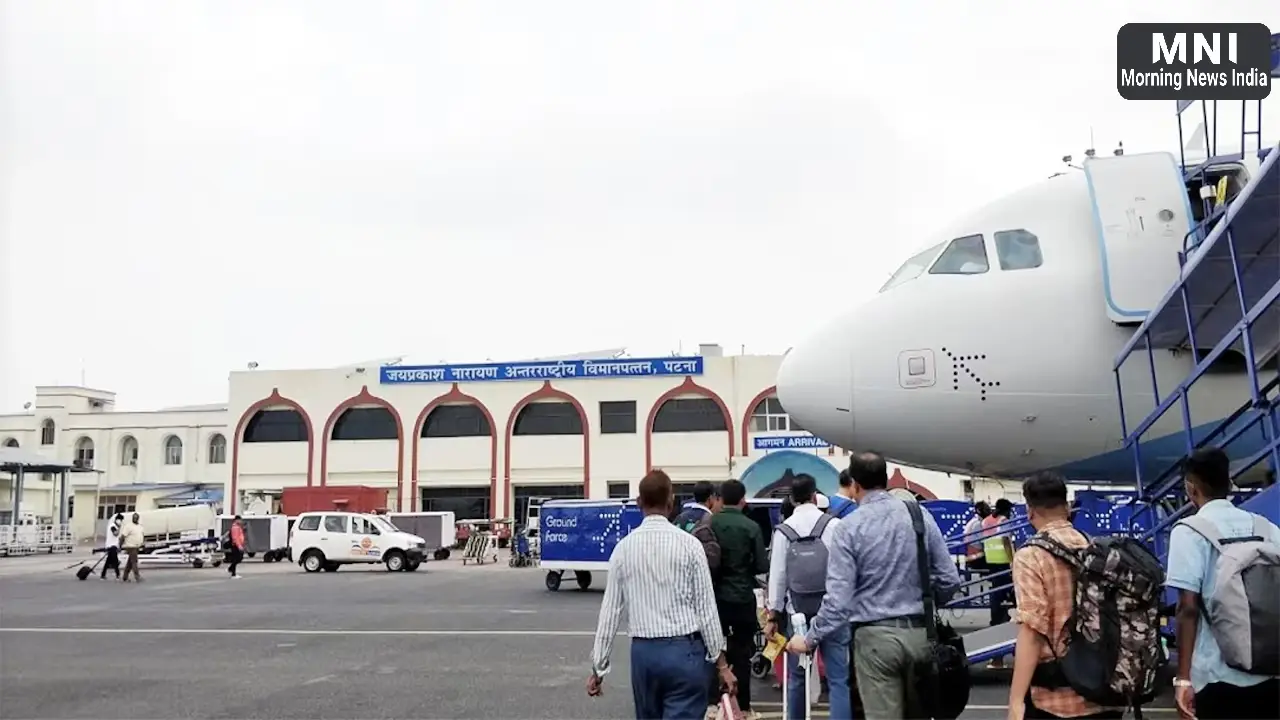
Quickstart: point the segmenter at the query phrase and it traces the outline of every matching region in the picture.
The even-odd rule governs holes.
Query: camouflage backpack
[[[1156,675],[1162,661],[1159,637],[1159,601],[1166,576],[1158,559],[1139,541],[1119,536],[1090,539],[1088,546],[1077,550],[1065,546],[1042,533],[1026,541],[1026,546],[1039,547],[1073,568],[1075,581],[1073,610],[1065,626],[1066,650],[1061,657],[1037,667],[1032,685],[1049,688],[1069,686],[1086,700],[1110,708],[1139,707],[1156,695]]]

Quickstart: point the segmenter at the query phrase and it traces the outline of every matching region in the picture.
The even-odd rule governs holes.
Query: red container
[[[282,493],[282,513],[288,516],[295,516],[305,512],[333,510],[368,513],[386,509],[388,505],[389,490],[385,488],[377,488],[366,486],[315,486],[285,488]]]

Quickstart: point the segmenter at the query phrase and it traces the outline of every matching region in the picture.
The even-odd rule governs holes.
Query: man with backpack
[[[792,483],[791,496],[795,509],[776,529],[771,547],[768,600],[768,621],[764,637],[772,637],[779,626],[786,628],[792,613],[803,613],[810,622],[820,609],[826,588],[827,548],[840,521],[817,508],[816,479],[806,474],[799,474]],[[831,718],[851,718],[849,679],[850,627],[846,625],[822,639],[819,643],[829,685],[830,713]],[[802,719],[809,697],[804,675],[799,666],[798,657],[788,652],[787,659],[789,707],[784,708],[784,717],[793,720]]]
[[[761,526],[744,512],[746,505],[746,488],[739,480],[727,480],[721,486],[722,509],[712,517],[712,527],[721,551],[720,569],[714,581],[717,606],[723,630],[726,636],[726,655],[736,677],[744,678],[737,686],[737,702],[743,714],[751,719],[750,674],[751,659],[755,652],[755,638],[760,629],[756,602],[757,575],[768,573],[769,559]]]
[[[711,482],[704,481],[696,484],[693,489],[693,502],[687,504],[675,518],[673,524],[691,534],[701,542],[708,561],[708,566],[714,579],[719,568],[721,552],[719,544],[711,526],[712,517],[719,511],[723,504],[718,488]]]
[[[1023,489],[1029,521],[1038,533],[1013,556],[1012,572],[1020,623],[1016,644],[1013,676],[1010,687],[1008,719],[1015,720],[1038,718],[1123,718],[1123,707],[1104,707],[1085,699],[1062,677],[1050,677],[1059,659],[1065,657],[1070,636],[1070,624],[1077,595],[1077,567],[1058,555],[1070,554],[1073,559],[1089,547],[1089,539],[1073,528],[1068,519],[1069,507],[1065,481],[1053,473],[1043,473],[1025,481]]]
[[[1174,682],[1176,703],[1183,718],[1280,718],[1280,568],[1280,529],[1264,518],[1236,507],[1230,501],[1231,482],[1228,456],[1219,448],[1203,448],[1192,453],[1183,463],[1186,493],[1197,513],[1176,523],[1170,536],[1167,586],[1178,589],[1176,624],[1178,667]]]
[[[810,652],[829,636],[846,631],[850,623],[854,624],[852,641],[857,687],[867,717],[882,720],[921,717],[922,705],[935,699],[920,696],[918,684],[924,677],[920,671],[936,658],[929,635],[932,617],[926,619],[925,592],[938,602],[948,600],[960,586],[959,574],[936,522],[928,512],[922,512],[918,536],[911,506],[889,494],[887,462],[879,453],[864,451],[851,455],[849,473],[853,481],[853,497],[859,508],[842,521],[828,548],[827,593],[805,636],[793,633],[786,650],[796,655]],[[927,559],[925,570],[927,588],[922,586],[921,558]]]

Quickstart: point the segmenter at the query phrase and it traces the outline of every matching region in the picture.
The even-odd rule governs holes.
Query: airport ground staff
[[[637,501],[644,518],[639,526],[619,541],[610,558],[606,588],[598,620],[587,687],[588,696],[601,695],[604,676],[609,672],[611,651],[625,607],[628,616],[631,641],[631,683],[637,719],[703,720],[707,710],[707,678],[714,668],[727,692],[736,692],[737,681],[724,656],[725,641],[716,612],[715,595],[702,543],[668,521],[674,502],[670,478],[659,469],[646,475],[639,484]]]
[[[983,520],[983,533],[982,549],[987,572],[992,576],[1006,573],[990,581],[993,588],[989,595],[989,624],[994,627],[1008,622],[1010,618],[1008,603],[1013,594],[1011,573],[1009,573],[1014,552],[1011,539],[1007,531],[1002,535],[997,535],[997,526],[1008,521],[1012,514],[1012,503],[1007,499],[1001,498],[996,501],[993,512]],[[995,658],[987,665],[991,669],[1002,669],[1004,665],[1003,658]]]
[[[887,463],[878,453],[864,452],[851,456],[850,472],[859,509],[841,521],[829,552],[826,596],[806,635],[793,637],[787,645],[791,653],[807,653],[852,621],[853,625],[853,654],[858,689],[867,717],[882,720],[916,717],[914,701],[917,664],[929,660],[931,651],[925,628],[923,593],[920,583],[916,536],[907,504],[889,494]],[[959,574],[935,520],[924,512],[925,542],[934,594],[941,601],[951,598],[960,584]]]
[[[142,582],[138,564],[138,555],[144,543],[144,536],[143,529],[140,523],[140,516],[137,512],[131,516],[131,521],[122,528],[120,538],[120,544],[127,557],[122,580],[128,583],[131,573],[136,582]]]

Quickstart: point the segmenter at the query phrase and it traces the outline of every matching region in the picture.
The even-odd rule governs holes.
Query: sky
[[[1124,22],[1261,21],[1280,29],[1280,7],[1272,0],[1207,3],[1177,0],[1043,2],[908,0],[892,3],[715,1],[445,2],[296,0],[145,2],[141,0],[0,0],[0,412],[18,411],[40,384],[80,384],[115,391],[120,410],[225,401],[231,370],[333,367],[396,355],[420,363],[512,360],[618,346],[644,357],[720,342],[729,353],[781,353],[845,306],[872,295],[911,251],[933,243],[929,231],[966,211],[1062,169],[1061,157],[1095,145],[1106,154],[1122,139],[1128,152],[1178,149],[1172,102],[1127,102],[1115,90],[1115,32]]]

